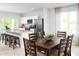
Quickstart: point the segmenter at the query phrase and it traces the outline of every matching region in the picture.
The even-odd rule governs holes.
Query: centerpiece
[[[45,43],[51,41],[52,41],[52,40],[54,36],[53,34],[48,34],[44,36],[44,41]]]

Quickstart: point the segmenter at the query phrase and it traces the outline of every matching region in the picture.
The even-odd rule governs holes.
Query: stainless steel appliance
[[[44,19],[43,18],[41,19],[29,19],[27,20],[27,24],[31,25],[30,26],[30,29],[34,29],[34,32],[41,33],[39,34],[43,36],[44,34]]]

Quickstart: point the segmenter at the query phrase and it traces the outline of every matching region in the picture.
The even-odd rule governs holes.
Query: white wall
[[[56,21],[55,14],[55,10],[56,9],[52,8],[50,10],[50,24],[49,22],[50,26],[50,32],[51,34],[55,34],[56,32]]]
[[[50,12],[48,8],[43,8],[43,12],[44,24],[44,28],[45,34],[51,33],[50,32]]]
[[[51,33],[55,34],[55,28],[56,30],[55,26],[56,28],[55,23],[56,23],[55,18],[55,9],[53,8],[45,8],[41,9],[37,9],[32,11],[25,14],[23,15],[26,16],[39,16],[40,18],[44,18],[44,27],[45,33],[49,34],[53,34]]]
[[[43,9],[42,8],[40,9],[36,9],[31,11],[24,14],[24,16],[39,16],[41,19],[43,16]]]
[[[44,24],[44,26],[45,24],[44,29],[47,34],[55,34],[55,28],[56,30],[55,26],[55,22],[56,24],[55,19],[55,9],[53,8],[44,8],[43,11]]]

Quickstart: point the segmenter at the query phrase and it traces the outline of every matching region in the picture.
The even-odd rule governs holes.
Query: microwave
[[[27,24],[33,24],[33,19],[28,19],[27,22]]]

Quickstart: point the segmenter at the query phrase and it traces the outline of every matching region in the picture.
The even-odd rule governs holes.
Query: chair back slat
[[[29,54],[35,56],[37,55],[36,50],[36,41],[38,38],[37,33],[32,33],[30,34],[29,35]]]
[[[67,38],[66,37],[66,32],[60,31],[57,32],[57,37]]]
[[[25,56],[27,56],[29,52],[29,47],[27,39],[23,38],[24,46],[25,52]]]
[[[73,35],[71,35],[67,37],[66,49],[66,55],[71,56],[71,49],[73,37]]]
[[[38,38],[38,37],[37,33],[32,33],[30,34],[29,35],[29,40],[37,40]]]
[[[61,39],[60,42],[59,47],[58,56],[61,56],[61,53],[63,57],[65,54],[66,42],[68,42],[64,39]]]
[[[32,40],[29,40],[29,54],[34,56],[38,55],[36,53],[36,42]]]

